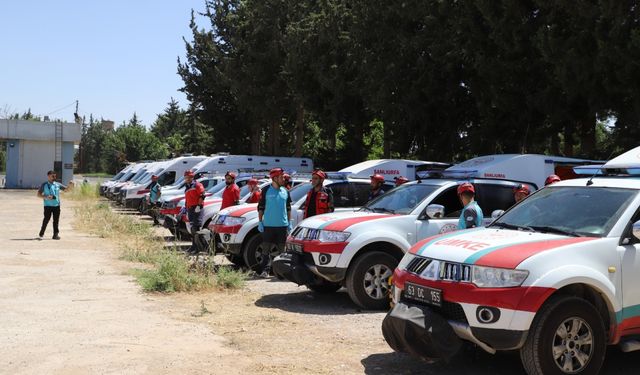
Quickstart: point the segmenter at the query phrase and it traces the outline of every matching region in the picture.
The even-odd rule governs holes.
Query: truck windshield
[[[439,188],[439,186],[418,183],[420,184],[406,184],[396,188],[369,202],[360,209],[363,211],[368,211],[389,213],[396,214],[409,214],[418,206],[420,202]]]
[[[607,235],[631,201],[637,194],[636,190],[618,188],[590,187],[549,187],[542,190],[518,204],[493,223],[490,227],[498,227],[575,236],[602,237]]]

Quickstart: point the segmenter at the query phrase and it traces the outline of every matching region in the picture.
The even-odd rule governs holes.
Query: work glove
[[[290,221],[289,221],[287,230],[289,234],[290,233],[291,233],[293,229],[293,223]]]
[[[202,209],[202,207],[203,206],[199,205],[195,207],[194,212],[196,213],[200,213]]]
[[[265,232],[264,231],[264,225],[262,221],[260,221],[258,225],[258,231],[261,233]]]

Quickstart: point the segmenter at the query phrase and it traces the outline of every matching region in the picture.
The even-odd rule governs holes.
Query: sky
[[[179,55],[184,62],[185,50],[184,37],[191,41],[189,25],[191,10],[204,11],[204,0],[58,0],[22,0],[18,1],[1,1],[0,7],[0,119],[8,113],[24,113],[30,108],[33,114],[74,122],[75,100],[79,100],[79,116],[109,119],[119,124],[130,119],[135,112],[144,125],[150,126],[173,96],[184,109],[187,105],[185,95],[177,90],[183,85],[177,73],[177,59]],[[205,19],[196,17],[199,28],[209,26]]]

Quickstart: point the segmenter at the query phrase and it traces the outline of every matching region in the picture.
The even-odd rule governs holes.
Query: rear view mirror
[[[636,221],[633,225],[632,228],[632,232],[633,238],[634,236],[636,240],[640,241],[640,221]]]
[[[499,210],[494,210],[491,215],[492,220],[496,220],[498,218],[504,213],[504,210],[497,209]]]
[[[427,206],[426,210],[426,214],[428,218],[434,219],[443,218],[444,216],[445,208],[443,205],[435,204],[431,204]]]

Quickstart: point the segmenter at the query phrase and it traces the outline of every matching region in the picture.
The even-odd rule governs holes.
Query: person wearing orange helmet
[[[403,176],[399,176],[394,178],[396,187],[408,182],[410,181],[405,177]]]
[[[379,174],[375,174],[370,176],[371,182],[371,190],[368,199],[370,201],[376,198],[385,193],[385,192],[382,188],[383,185],[385,181],[384,176],[383,176]]]
[[[186,252],[190,254],[197,254],[207,246],[203,238],[197,233],[200,231],[202,223],[202,212],[204,204],[205,194],[205,190],[203,186],[200,182],[194,180],[194,171],[188,170],[184,172],[185,188],[185,206],[188,219],[191,224],[192,245]]]
[[[519,184],[514,190],[514,198],[516,203],[518,203],[524,199],[529,195],[530,195],[530,190],[528,186],[524,184]]]
[[[221,210],[231,206],[238,205],[240,198],[240,190],[235,181],[236,177],[236,173],[229,171],[225,173],[225,182],[226,186],[222,194]]]
[[[459,218],[458,229],[467,229],[483,226],[483,212],[475,200],[475,189],[472,183],[466,182],[458,185],[457,192],[458,196],[463,206],[461,214]]]
[[[326,178],[326,174],[321,170],[315,170],[312,174],[311,182],[312,188],[307,194],[305,204],[304,218],[307,218],[316,215],[333,212],[334,211],[332,191],[328,188],[324,187],[323,183]]]
[[[247,183],[247,184],[249,188],[250,196],[247,200],[246,203],[258,203],[261,199],[261,191],[258,185],[258,180],[254,178],[251,178]]]
[[[545,181],[545,186],[550,185],[554,183],[562,181],[561,180],[561,178],[555,174],[552,174],[548,176]]]

